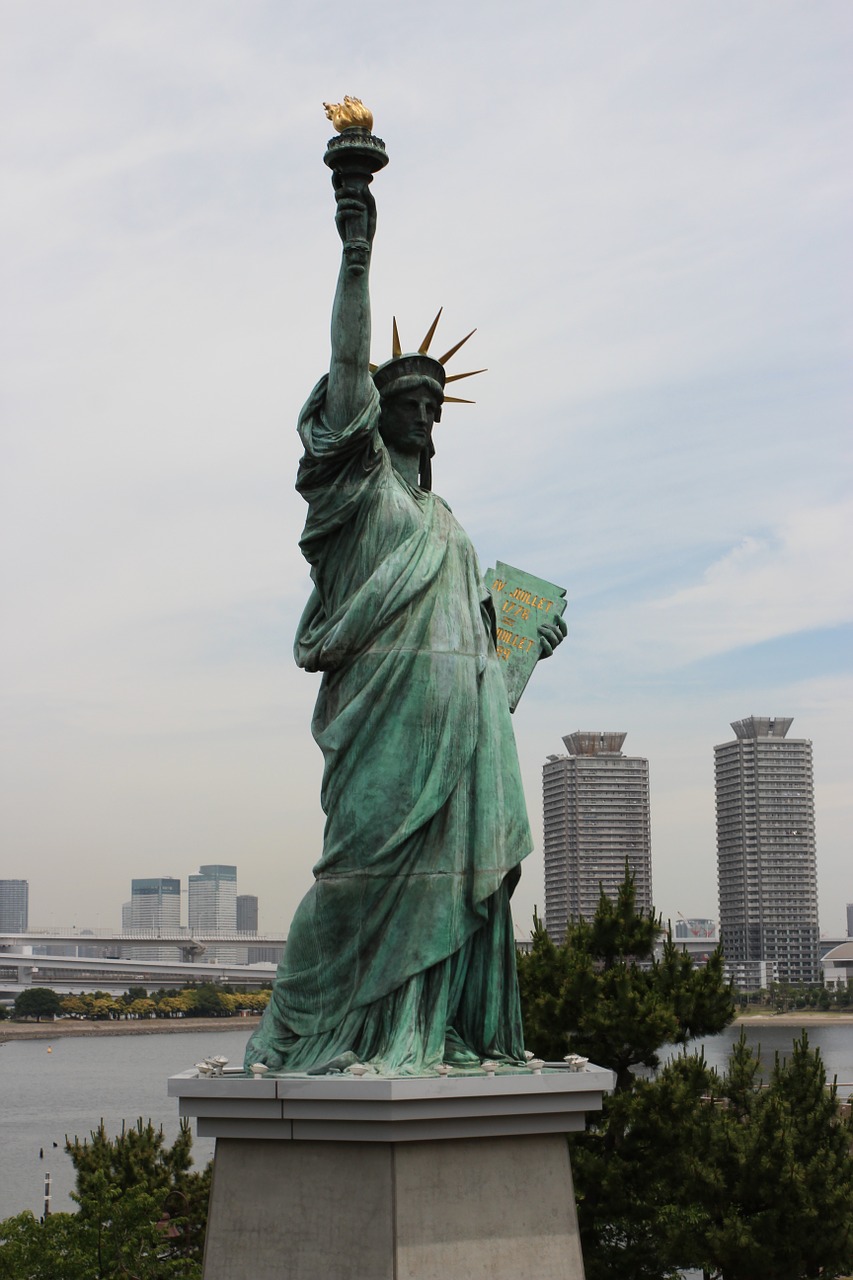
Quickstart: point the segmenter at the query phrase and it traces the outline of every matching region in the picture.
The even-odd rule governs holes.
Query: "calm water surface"
[[[44,1173],[51,1171],[54,1211],[74,1208],[68,1196],[74,1185],[73,1168],[63,1149],[65,1135],[87,1137],[102,1116],[111,1135],[120,1131],[122,1120],[132,1125],[139,1116],[162,1125],[169,1141],[178,1133],[177,1100],[166,1097],[166,1079],[205,1057],[220,1053],[239,1064],[247,1037],[247,1028],[225,1026],[212,1031],[90,1038],[59,1038],[55,1041],[10,1041],[0,1046],[0,1219],[29,1208],[38,1215],[42,1212]],[[853,1025],[810,1026],[810,1043],[821,1050],[830,1079],[833,1074],[853,1092]],[[772,1067],[775,1052],[789,1054],[797,1027],[747,1026],[749,1043],[760,1044],[766,1070]],[[701,1042],[708,1065],[723,1071],[731,1044],[738,1038],[739,1028]],[[213,1140],[194,1138],[196,1163],[205,1163],[212,1156]]]
[[[829,1081],[836,1077],[840,1092],[853,1093],[853,1024],[805,1026],[811,1048],[820,1050]],[[749,1045],[760,1050],[762,1074],[766,1076],[772,1070],[777,1052],[783,1057],[791,1055],[793,1041],[800,1036],[800,1029],[792,1026],[764,1025],[751,1025],[747,1023],[744,1027]],[[722,1034],[692,1043],[690,1050],[702,1048],[707,1065],[722,1074],[725,1070],[732,1045],[739,1039],[741,1027],[732,1025]],[[847,1084],[847,1091],[840,1087]]]
[[[227,1026],[210,1031],[107,1037],[58,1038],[53,1041],[9,1041],[0,1046],[0,1220],[28,1208],[40,1215],[43,1207],[44,1173],[52,1173],[53,1211],[74,1210],[69,1194],[74,1188],[74,1169],[63,1149],[65,1136],[87,1138],[103,1116],[109,1134],[119,1133],[123,1120],[132,1125],[140,1117],[161,1126],[171,1142],[179,1131],[178,1101],[167,1096],[167,1079],[206,1057],[220,1053],[239,1065],[248,1036],[247,1028]],[[193,1138],[196,1163],[203,1164],[213,1155],[213,1140]]]

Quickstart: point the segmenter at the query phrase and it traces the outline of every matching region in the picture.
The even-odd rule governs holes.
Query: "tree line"
[[[30,987],[15,998],[12,1016],[16,1019],[34,1019],[63,1017],[93,1020],[117,1020],[133,1018],[233,1017],[245,1010],[255,1013],[263,1013],[271,994],[270,989],[246,991],[213,983],[190,984],[182,988],[164,989],[149,994],[145,987],[131,987],[122,995],[115,997],[104,991],[84,992],[64,996],[47,987]]]

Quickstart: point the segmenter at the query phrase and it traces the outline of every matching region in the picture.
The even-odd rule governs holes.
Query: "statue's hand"
[[[333,171],[332,178],[337,204],[335,217],[339,234],[344,244],[356,240],[372,243],[376,227],[376,211],[375,200],[366,182],[360,179],[347,176],[337,171]]]
[[[549,657],[567,635],[567,625],[563,617],[558,615],[550,621],[540,623],[538,630],[540,645],[539,660]]]

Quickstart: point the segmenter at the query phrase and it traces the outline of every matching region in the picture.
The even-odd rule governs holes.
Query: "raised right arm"
[[[369,363],[371,320],[369,290],[369,270],[376,219],[375,203],[367,184],[334,171],[333,182],[337,203],[336,222],[343,244],[342,258],[333,307],[331,327],[331,358],[326,401],[326,422],[333,432],[343,431],[368,402],[371,386]]]

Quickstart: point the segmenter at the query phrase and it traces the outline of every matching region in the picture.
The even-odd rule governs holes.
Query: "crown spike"
[[[374,374],[377,370],[379,366],[371,362],[369,362],[368,366],[370,374]]]
[[[402,351],[397,326],[396,317],[392,317],[392,358],[398,358],[402,355]]]
[[[475,401],[456,397],[446,396],[443,397],[443,403],[459,403],[472,404],[476,403]]]
[[[429,328],[418,349],[419,354],[427,354],[439,320],[443,310],[441,306],[434,320]]]
[[[487,371],[485,368],[483,369],[475,370],[446,376],[445,383],[449,383],[482,373]]]
[[[476,331],[476,327],[455,345],[439,359],[439,363],[443,365],[461,348]]]

